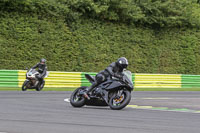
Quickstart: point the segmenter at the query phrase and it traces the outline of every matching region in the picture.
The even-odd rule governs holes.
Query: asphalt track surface
[[[57,92],[53,91],[43,91],[39,92],[33,91],[22,92],[18,91],[0,91],[0,133],[103,133],[116,133],[120,132],[125,133],[200,133],[200,113],[185,112],[177,111],[156,110],[136,108],[132,108],[128,107],[118,111],[112,110],[108,107],[93,107],[85,106],[81,108],[73,108],[69,103],[64,101],[64,99],[69,98],[71,93],[62,91]],[[162,107],[175,108],[184,108],[200,111],[200,92],[136,92],[138,91],[132,93],[132,99],[130,105]]]

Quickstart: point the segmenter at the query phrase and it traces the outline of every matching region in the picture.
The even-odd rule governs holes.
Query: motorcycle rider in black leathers
[[[39,71],[40,75],[37,75],[38,80],[40,81],[40,85],[42,85],[44,82],[44,78],[47,72],[46,59],[41,59],[39,63],[38,63],[30,69],[34,69],[38,68],[38,73]]]
[[[84,94],[84,95],[88,100],[89,98],[88,93],[92,91],[93,87],[94,88],[101,83],[107,80],[108,77],[115,77],[121,79],[123,77],[122,73],[125,68],[127,68],[128,64],[128,60],[124,57],[119,58],[116,62],[111,63],[105,70],[99,72],[95,77],[95,81],[91,86],[87,88],[87,90]]]

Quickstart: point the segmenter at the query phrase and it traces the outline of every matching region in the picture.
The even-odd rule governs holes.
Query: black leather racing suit
[[[115,62],[112,63],[105,69],[103,73],[104,73],[104,75],[112,76],[116,77],[121,78],[122,76],[123,69]]]
[[[106,80],[108,79],[106,78],[113,76],[119,78],[123,77],[122,76],[123,69],[118,66],[116,62],[111,63],[105,70],[99,72],[95,77],[95,83],[94,83],[88,88],[88,92],[91,91],[92,91],[92,89],[98,85]]]
[[[34,69],[38,68],[38,73],[39,71],[40,75],[38,78],[42,84],[44,82],[43,78],[45,77],[47,71],[47,67],[46,64],[37,63],[36,65],[31,68]]]

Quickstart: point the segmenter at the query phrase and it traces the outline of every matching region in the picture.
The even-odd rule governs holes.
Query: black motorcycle
[[[40,73],[34,69],[29,69],[31,70],[27,71],[26,75],[26,79],[23,84],[22,87],[22,91],[26,91],[28,89],[36,89],[36,91],[41,91],[43,88],[45,84],[45,80],[43,83],[40,83],[39,79],[36,77],[40,75]]]
[[[80,87],[75,90],[72,94],[70,98],[70,102],[73,107],[81,107],[85,105],[94,106],[110,106],[110,108],[114,110],[118,110],[122,109],[128,105],[131,99],[131,92],[133,89],[132,75],[130,71],[125,70],[124,72],[123,70],[123,75],[122,79],[117,78],[115,77],[111,77],[104,82],[95,87],[92,92],[88,94],[89,96],[89,101],[86,97],[85,99],[84,95],[83,95],[87,88],[86,86]],[[85,76],[91,83],[95,82],[95,78],[92,76],[88,74],[85,74]]]

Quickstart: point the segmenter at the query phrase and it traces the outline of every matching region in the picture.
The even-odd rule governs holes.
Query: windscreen
[[[124,76],[125,74],[126,76],[131,83],[133,84],[132,79],[132,73],[130,71],[126,70],[123,71]]]
[[[31,75],[37,72],[35,69],[33,69],[29,71],[28,74]]]

